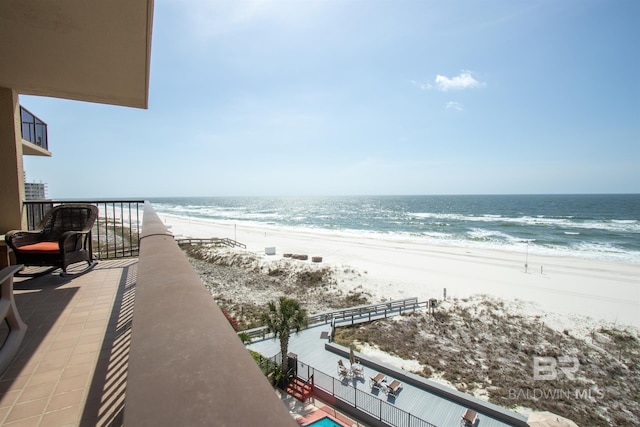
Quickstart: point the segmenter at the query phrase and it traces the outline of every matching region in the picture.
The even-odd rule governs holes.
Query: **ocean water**
[[[374,235],[380,238],[409,239],[434,244],[512,250],[522,252],[556,255],[563,255],[630,263],[640,263],[640,194],[632,195],[498,195],[438,196],[366,196],[344,197],[237,197],[175,198],[153,198],[149,200],[158,213],[200,218],[237,224],[250,223],[268,226],[336,232],[353,235]]]

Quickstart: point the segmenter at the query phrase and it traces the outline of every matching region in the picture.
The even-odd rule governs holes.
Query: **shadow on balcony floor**
[[[55,273],[31,279],[17,277],[14,288],[17,308],[28,327],[22,347],[13,363],[0,377],[0,424],[8,426],[47,426],[64,425],[101,426],[122,425],[131,323],[136,281],[137,258],[111,261],[102,261],[90,272],[76,277],[61,277]]]

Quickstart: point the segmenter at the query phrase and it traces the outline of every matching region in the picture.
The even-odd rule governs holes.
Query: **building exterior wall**
[[[0,208],[0,235],[12,229],[22,229],[25,225],[22,213],[22,202],[25,196],[24,191],[24,172],[19,102],[17,93],[13,89],[0,88],[0,154],[0,200],[3,204]]]

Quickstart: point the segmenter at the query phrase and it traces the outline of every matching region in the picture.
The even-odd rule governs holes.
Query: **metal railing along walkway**
[[[320,324],[332,323],[332,331],[337,326],[351,325],[368,322],[414,311],[427,307],[429,302],[418,302],[417,297],[403,299],[374,304],[358,306],[339,310],[316,314],[308,317],[308,328]],[[239,332],[246,336],[249,340],[271,338],[273,334],[267,333],[267,326],[263,326]]]
[[[289,365],[291,369],[291,373],[301,380],[312,385],[312,394],[325,399],[329,396],[340,401],[349,406],[358,413],[365,414],[389,426],[418,427],[437,427],[437,426],[386,401],[369,392],[364,391],[349,385],[349,383],[325,373],[297,359],[289,359]],[[265,375],[269,375],[275,365],[281,365],[282,361],[281,354],[279,353],[269,358],[261,358],[258,364]],[[326,395],[322,397],[321,393]]]
[[[390,426],[423,427],[438,427],[386,401],[381,399],[370,393],[351,386],[343,381],[330,375],[316,369],[298,360],[297,359],[296,375],[299,379],[312,381],[312,393],[316,394],[318,389],[337,399],[351,406],[357,411],[362,412]]]

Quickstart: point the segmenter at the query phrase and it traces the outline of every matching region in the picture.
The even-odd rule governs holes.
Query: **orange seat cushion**
[[[55,254],[60,252],[58,242],[39,242],[39,243],[28,245],[23,246],[18,248],[18,252],[25,252],[31,254]]]

